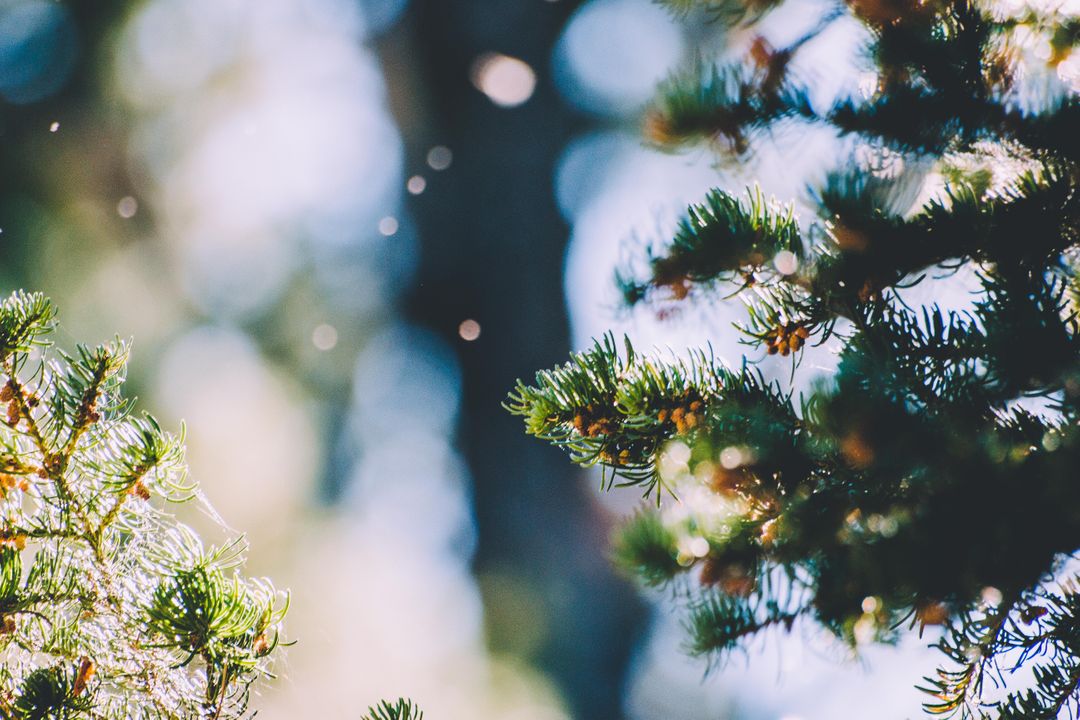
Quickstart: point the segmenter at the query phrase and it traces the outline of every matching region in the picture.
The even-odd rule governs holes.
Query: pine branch
[[[884,199],[877,185],[832,179],[821,192],[819,202],[832,219],[810,247],[813,256],[808,262],[801,249],[803,242],[793,217],[770,211],[757,192],[748,208],[720,190],[710,194],[707,205],[691,207],[669,248],[650,260],[651,273],[646,281],[633,279],[625,271],[619,276],[624,296],[631,302],[655,298],[655,292],[664,287],[673,299],[682,300],[693,286],[735,281],[748,309],[748,321],[740,326],[749,340],[786,355],[801,348],[810,337],[828,337],[837,316],[855,320],[874,311],[882,294],[903,282],[917,283],[928,268],[947,262],[974,262],[1041,267],[1076,246],[1076,202],[1071,179],[1049,170],[1041,175],[1023,175],[1011,189],[988,199],[963,188],[953,191],[949,204],[933,202],[908,221],[880,210]],[[786,252],[784,273],[771,263]],[[1013,240],[1021,228],[1029,241],[1019,245]],[[1055,285],[1057,308],[1066,285]],[[1069,361],[1071,351],[1066,348],[1054,356]],[[969,327],[965,344],[972,349],[973,329]],[[925,342],[911,350],[927,351]],[[893,308],[890,317],[903,317]]]
[[[1021,599],[1016,598],[980,615],[968,615],[938,646],[959,669],[938,671],[938,679],[930,681],[931,687],[923,689],[938,700],[925,706],[931,714],[959,714],[962,719],[988,717],[991,711],[999,719],[1049,720],[1058,717],[1067,704],[1077,704],[1080,681],[1080,625],[1076,616],[1080,606],[1073,581],[1066,581],[1059,592],[1042,589]],[[1045,661],[1032,666],[1034,685],[1027,690],[1011,693],[1002,701],[989,700],[982,696],[983,677],[991,664],[1011,655],[1015,671],[1036,657]]]
[[[1065,295],[1068,287],[1061,280],[1042,271],[1023,267],[1000,264],[984,278],[986,297],[976,305],[982,325],[987,328],[987,359],[995,380],[1002,385],[1005,394],[1032,393],[1051,394],[1062,386],[1069,373],[1080,361],[1080,326],[1075,312],[1069,310]]]
[[[757,68],[740,65],[707,67],[699,63],[688,70],[673,74],[658,90],[657,95],[645,117],[645,136],[660,149],[677,150],[703,142],[738,156],[749,151],[750,136],[756,131],[764,130],[779,121],[792,118],[817,119],[805,90],[787,81],[786,68],[790,55],[770,55],[763,67]]]
[[[1015,108],[1009,94],[1015,72],[995,56],[995,41],[1020,23],[1014,20],[999,22],[985,16],[976,3],[851,3],[855,15],[874,27],[876,40],[871,52],[881,71],[880,91],[866,100],[842,99],[833,107],[819,113],[808,100],[808,91],[788,77],[788,66],[799,47],[820,33],[834,15],[790,47],[777,50],[756,43],[746,62],[708,68],[701,62],[663,83],[646,118],[645,134],[655,145],[675,151],[701,141],[736,157],[749,153],[751,136],[784,120],[794,119],[875,140],[903,153],[932,154],[968,150],[982,140],[1011,139],[1034,151],[1074,162],[1080,158],[1080,143],[1070,129],[1075,127],[1080,107],[1071,95],[1041,113]],[[1071,48],[1074,32],[1070,22],[1058,23],[1050,33],[1060,62]]]
[[[692,654],[710,656],[712,663],[722,662],[726,655],[760,632],[779,625],[789,632],[802,611],[784,611],[774,602],[759,603],[757,607],[746,599],[731,595],[718,593],[709,593],[692,604],[687,625],[690,638],[689,650]]]
[[[616,539],[616,561],[652,586],[706,586],[690,608],[691,649],[715,659],[767,627],[789,625],[803,615],[853,645],[895,639],[901,627],[949,626],[940,648],[948,663],[929,683],[928,711],[971,718],[1051,718],[1078,707],[1080,633],[1072,585],[1046,591],[1080,538],[1080,485],[1080,320],[1077,92],[1066,81],[1036,92],[1025,74],[1048,75],[1076,50],[1080,24],[1051,8],[999,10],[979,2],[850,2],[844,11],[866,25],[878,86],[868,96],[817,109],[790,70],[796,53],[838,14],[830,9],[805,37],[779,50],[757,37],[744,60],[715,67],[704,61],[663,83],[645,121],[647,139],[667,150],[704,142],[725,158],[747,156],[779,122],[831,128],[874,156],[897,160],[892,168],[861,162],[831,172],[811,196],[819,218],[799,220],[755,189],[747,202],[717,189],[689,208],[670,242],[649,254],[644,272],[620,272],[619,284],[629,304],[697,301],[713,290],[740,298],[747,310],[739,324],[745,343],[791,358],[795,374],[805,345],[833,339],[840,349],[837,371],[797,404],[744,363],[739,372],[717,367],[704,352],[680,363],[617,350],[612,337],[512,392],[506,408],[525,418],[527,432],[567,449],[576,463],[603,467],[608,488],[617,476],[650,492],[662,485],[678,496],[630,520]],[[933,301],[911,306],[907,290],[933,272],[971,268],[982,283],[970,311],[949,311]],[[987,671],[1007,688],[1005,671],[1032,667],[1035,687],[995,700],[981,696]],[[927,172],[941,173],[947,183],[937,199],[911,211]],[[1040,399],[1038,412],[1025,408],[1027,397]],[[1025,33],[1039,54],[1018,44]]]
[[[288,603],[267,581],[246,579],[235,572],[243,557],[236,542],[221,551],[204,552],[198,537],[158,506],[157,500],[182,501],[192,497],[194,486],[186,480],[182,440],[163,431],[151,417],[131,418],[121,392],[128,356],[128,345],[120,341],[93,349],[80,346],[74,355],[46,352],[46,335],[54,326],[55,311],[43,296],[17,293],[0,305],[1,402],[7,406],[7,424],[0,427],[0,644],[6,658],[0,669],[0,714],[13,719],[91,716],[101,720],[135,717],[239,719],[246,710],[250,685],[270,672],[270,656],[279,644],[280,625]]]
[[[677,536],[665,526],[658,512],[641,511],[623,524],[615,538],[613,556],[616,563],[633,577],[639,578],[649,586],[663,586],[688,568],[680,563],[677,548]]]
[[[55,310],[46,297],[39,293],[31,294],[19,291],[4,300],[0,307],[0,361],[6,361],[13,353],[27,353],[36,346],[46,345],[44,338],[54,328]]]
[[[668,287],[675,298],[685,297],[689,284],[722,282],[742,278],[749,283],[770,264],[780,251],[790,252],[795,263],[802,258],[803,242],[791,207],[780,209],[775,201],[766,201],[759,188],[749,191],[749,204],[719,189],[712,190],[701,205],[690,205],[686,216],[679,223],[673,239],[662,255],[650,257],[650,276],[645,283],[634,280],[627,270],[620,273],[623,294],[631,303],[644,299],[650,288]]]
[[[948,188],[948,202],[933,201],[907,221],[888,211],[889,187],[865,176],[832,174],[816,198],[828,223],[807,234],[821,239],[809,244],[789,211],[782,213],[764,203],[759,190],[752,191],[749,207],[719,189],[711,191],[704,204],[690,207],[668,248],[650,259],[651,275],[644,281],[630,279],[628,272],[622,274],[624,295],[633,302],[647,298],[649,288],[670,287],[675,298],[685,297],[690,284],[740,280],[744,289],[758,284],[783,282],[803,288],[812,296],[837,303],[859,301],[926,269],[948,261],[1004,262],[1042,265],[1080,242],[1080,228],[1075,226],[1078,204],[1075,182],[1064,172],[1048,167],[1041,173],[1025,173],[1009,188],[987,198],[962,185]],[[780,251],[792,252],[791,272],[783,273],[769,267]],[[812,248],[814,263],[805,263],[804,247]],[[1014,242],[1018,232],[1025,233],[1026,243]]]
[[[934,645],[958,668],[954,669],[939,668],[936,678],[924,678],[927,686],[918,688],[933,697],[923,706],[927,713],[935,715],[951,715],[959,713],[962,718],[977,718],[985,675],[998,653],[1006,649],[1011,617],[1021,599],[1019,595],[1014,595],[1007,600],[1003,599],[982,612],[969,611],[961,614],[942,640]]]
[[[1008,641],[1011,647],[1022,651],[1016,666],[1021,666],[1031,658],[1040,657],[1045,661],[1033,666],[1035,686],[1024,692],[1011,694],[1000,707],[1001,718],[1057,718],[1065,707],[1071,705],[1074,713],[1080,706],[1080,594],[1074,577],[1063,582],[1056,589],[1040,588],[1020,614],[1019,622],[1014,623]]]
[[[363,716],[362,720],[423,720],[423,712],[413,705],[411,701],[404,699],[400,699],[393,703],[383,700],[378,706],[370,707],[367,714]]]
[[[612,473],[609,488],[617,475],[625,484],[642,486],[647,496],[664,483],[657,462],[664,443],[678,435],[691,435],[704,428],[706,419],[718,407],[733,410],[762,400],[790,421],[794,415],[787,401],[750,372],[734,372],[722,367],[702,353],[687,361],[664,362],[636,352],[625,339],[625,358],[619,355],[613,336],[607,336],[587,352],[576,355],[563,367],[537,373],[535,386],[528,386],[520,381],[503,406],[513,414],[525,417],[526,432],[567,450],[575,463],[585,466],[599,465]],[[727,416],[721,412],[717,417],[721,423]]]

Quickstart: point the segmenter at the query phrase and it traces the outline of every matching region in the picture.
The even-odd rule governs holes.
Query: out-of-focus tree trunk
[[[575,3],[534,0],[416,0],[404,24],[380,45],[389,83],[413,72],[414,92],[391,92],[395,111],[410,146],[410,167],[431,177],[427,192],[415,199],[410,208],[418,226],[422,251],[420,274],[410,302],[412,318],[436,330],[457,348],[464,375],[462,440],[473,477],[479,538],[475,569],[483,589],[491,648],[525,653],[554,678],[576,718],[598,720],[622,717],[622,681],[644,612],[631,587],[614,576],[604,550],[609,530],[586,485],[559,453],[526,438],[519,423],[499,407],[516,378],[563,360],[569,345],[562,287],[563,259],[567,230],[555,207],[552,188],[554,163],[574,128],[574,118],[559,99],[550,79],[551,48]],[[518,108],[500,109],[469,83],[470,65],[484,52],[500,52],[526,61],[539,75],[534,97]],[[453,166],[444,174],[431,173],[423,164],[424,152],[433,144],[447,144],[454,153]],[[476,343],[457,338],[458,324],[465,318],[476,318],[483,331]],[[537,644],[523,648],[521,637],[534,637]]]

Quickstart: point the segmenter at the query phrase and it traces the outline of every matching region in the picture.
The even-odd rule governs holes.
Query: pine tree
[[[239,573],[247,549],[242,537],[233,537],[219,547],[207,547],[196,532],[176,520],[168,506],[203,499],[185,466],[183,434],[166,433],[150,415],[137,415],[122,393],[130,343],[118,340],[96,347],[79,346],[73,355],[52,348],[47,337],[56,327],[54,306],[43,295],[16,292],[0,304],[0,405],[7,411],[0,432],[0,715],[5,720],[225,719],[248,716],[252,684],[272,676],[272,661],[281,645],[281,625],[289,599],[266,579],[246,578]],[[370,709],[371,720],[421,720],[422,714],[407,700]]]
[[[645,118],[646,139],[669,152],[704,144],[728,164],[748,157],[782,127],[825,127],[878,163],[841,160],[809,194],[817,217],[804,218],[756,188],[743,195],[716,189],[687,210],[673,237],[617,277],[627,303],[660,306],[738,296],[746,307],[738,326],[755,355],[789,357],[794,377],[809,346],[838,345],[837,370],[808,393],[796,395],[784,378],[770,380],[753,360],[731,369],[702,349],[681,360],[640,352],[610,335],[512,392],[505,407],[524,419],[527,432],[565,449],[576,464],[602,467],[605,487],[636,486],[657,502],[628,520],[616,537],[616,559],[649,586],[672,586],[688,604],[688,647],[715,663],[759,633],[814,622],[854,648],[938,625],[941,666],[923,681],[927,713],[973,718],[1053,718],[1080,707],[1080,585],[1069,561],[1080,542],[1080,212],[1080,99],[1063,78],[1080,36],[1080,19],[1049,3],[1003,7],[987,2],[934,0],[848,0],[823,13],[818,26],[788,47],[774,47],[758,36],[743,57],[717,64],[701,61],[663,83]],[[820,107],[792,68],[807,44],[840,18],[862,24],[875,87]],[[770,0],[666,0],[686,21],[719,24],[745,36],[780,3]],[[978,280],[976,299],[967,310],[909,303],[904,291],[935,276],[964,271]],[[921,184],[928,166],[945,182],[927,203],[909,209],[912,183]],[[1027,685],[1011,679],[1017,667],[1031,674]]]
[[[167,511],[169,506],[201,497],[185,468],[183,434],[166,433],[149,415],[137,415],[121,393],[130,344],[119,340],[96,347],[79,346],[73,355],[52,349],[47,337],[55,328],[55,308],[44,295],[16,292],[0,304],[0,400],[7,414],[0,428],[0,653],[0,714],[5,720],[167,718],[239,718],[246,712],[252,683],[271,674],[270,662],[280,644],[280,627],[289,599],[264,579],[248,579],[238,573],[246,549],[242,537],[211,548]]]

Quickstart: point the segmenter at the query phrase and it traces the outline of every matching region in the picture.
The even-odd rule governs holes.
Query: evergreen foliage
[[[718,188],[688,210],[673,238],[617,278],[627,303],[664,304],[738,296],[747,309],[738,324],[748,346],[789,358],[795,374],[808,345],[833,344],[840,353],[835,373],[798,398],[747,362],[732,370],[701,351],[679,360],[644,354],[608,335],[567,363],[516,386],[505,406],[525,419],[526,432],[566,449],[575,463],[604,468],[604,486],[636,485],[659,502],[628,520],[616,539],[616,560],[651,586],[674,586],[689,603],[689,649],[716,662],[762,630],[813,621],[850,645],[894,641],[906,630],[940,627],[942,664],[924,683],[927,712],[969,718],[1051,718],[1080,709],[1080,598],[1072,555],[1080,545],[1080,205],[1080,97],[1054,73],[1076,50],[1080,21],[1049,3],[1003,7],[973,0],[850,0],[825,9],[816,29],[786,48],[774,48],[758,37],[744,59],[713,68],[702,61],[663,84],[644,121],[649,141],[671,152],[704,143],[729,163],[746,158],[782,123],[828,127],[884,163],[842,162],[808,193],[818,217],[802,218],[754,188],[746,200]],[[790,70],[801,50],[840,17],[861,22],[877,86],[820,108]],[[778,2],[666,1],[689,21],[727,24],[745,36]],[[967,310],[908,303],[904,289],[960,269],[976,279],[981,289]],[[929,166],[944,180],[944,188],[913,209],[903,197]]]
[[[384,700],[377,706],[369,708],[368,712],[361,720],[423,720],[423,713],[407,699],[398,699],[394,704]]]
[[[68,354],[51,348],[46,337],[55,327],[55,309],[43,295],[17,292],[0,304],[0,401],[7,411],[0,429],[0,711],[7,720],[159,718],[239,718],[245,713],[252,683],[270,675],[270,660],[280,642],[280,624],[289,602],[267,582],[238,575],[245,548],[240,537],[221,548],[205,548],[198,535],[172,518],[167,506],[196,498],[196,486],[187,478],[182,435],[167,433],[149,415],[137,416],[122,394],[129,344],[120,340]]]
[[[132,404],[121,395],[130,345],[120,340],[68,354],[50,347],[47,335],[55,329],[55,308],[44,295],[16,292],[0,304],[0,404],[7,412],[0,428],[0,719],[17,720],[223,719],[247,717],[251,689],[257,680],[273,677],[270,666],[281,644],[281,625],[289,600],[267,580],[240,575],[246,549],[242,536],[208,549],[197,534],[171,516],[169,506],[199,499],[196,485],[187,477],[182,436],[163,431],[152,417],[132,413]],[[372,713],[375,720],[421,720],[422,715],[407,701]]]

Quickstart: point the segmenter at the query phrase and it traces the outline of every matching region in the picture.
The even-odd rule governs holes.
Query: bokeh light
[[[328,351],[332,349],[337,345],[338,339],[338,333],[336,328],[328,324],[324,323],[317,326],[312,333],[312,342],[316,348],[322,351]]]
[[[422,175],[414,175],[409,178],[406,184],[408,192],[413,195],[418,195],[424,192],[427,186],[427,181]]]
[[[399,223],[397,219],[391,216],[387,216],[379,220],[378,229],[381,234],[388,237],[396,234],[399,228]]]
[[[138,209],[138,204],[136,199],[131,196],[124,196],[117,204],[117,212],[120,217],[127,219],[134,217]]]
[[[458,333],[462,339],[470,342],[479,339],[481,332],[481,326],[476,320],[470,319],[466,319],[459,324]]]
[[[434,146],[428,152],[426,159],[428,164],[433,170],[440,171],[448,169],[452,163],[453,158],[453,154],[451,150],[444,146]]]
[[[536,84],[536,76],[533,68],[520,59],[497,53],[487,53],[476,59],[472,66],[471,79],[474,86],[486,95],[496,105],[508,108],[519,106],[527,101],[533,94]]]

